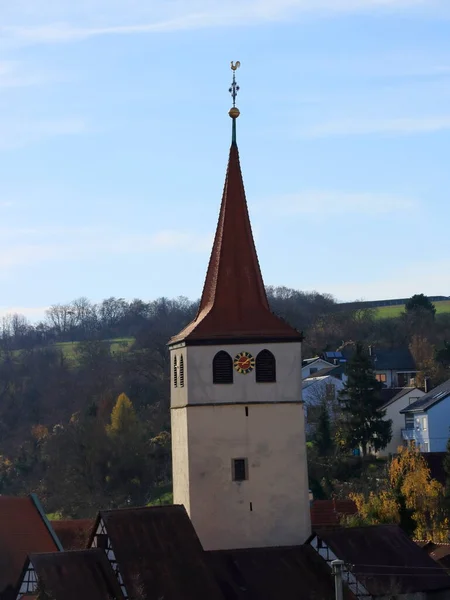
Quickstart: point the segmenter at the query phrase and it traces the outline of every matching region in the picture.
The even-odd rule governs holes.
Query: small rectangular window
[[[422,428],[425,432],[427,429],[427,417],[423,417],[422,422]]]
[[[247,458],[238,458],[232,460],[232,469],[233,481],[243,481],[248,479],[248,475]]]
[[[380,374],[376,374],[376,376],[375,376],[377,380],[378,381],[382,383],[386,383],[387,379],[387,375],[384,373],[378,373]]]

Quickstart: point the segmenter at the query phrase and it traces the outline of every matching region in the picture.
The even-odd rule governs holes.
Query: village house
[[[32,494],[30,496],[18,498],[0,495],[0,596],[1,600],[11,598],[22,571],[24,563],[28,555],[35,552],[59,552],[62,547],[49,522],[36,495]]]
[[[399,447],[404,446],[405,442],[403,432],[405,425],[405,418],[401,411],[404,407],[413,403],[424,395],[423,391],[414,387],[408,388],[389,388],[383,391],[388,393],[393,396],[388,400],[384,402],[380,409],[386,411],[385,420],[392,420],[392,436],[391,440],[386,447],[378,452],[378,456],[382,457],[397,453]],[[388,394],[382,394],[384,397]]]
[[[390,600],[446,600],[450,593],[450,579],[443,568],[431,558],[396,525],[376,525],[378,526],[326,529],[314,532],[308,542],[329,565],[335,559],[344,561],[343,577],[349,588],[357,599]]]
[[[402,430],[402,436],[405,443],[413,443],[419,448],[421,452],[445,452],[448,441],[450,437],[450,379],[425,394],[424,394],[414,402],[405,406],[400,412],[404,418],[404,427]]]
[[[16,600],[26,597],[34,596],[37,591],[48,593],[47,597],[53,600],[112,600],[124,600],[118,581],[104,552],[98,549],[91,550],[50,553],[30,554],[23,571]]]
[[[387,388],[395,388],[414,387],[417,375],[417,369],[415,361],[408,347],[392,348],[394,349],[377,348],[372,346],[368,348],[371,357],[376,378]]]
[[[315,374],[323,369],[332,368],[336,366],[331,363],[319,357],[314,357],[312,358],[304,359],[302,362],[302,379],[304,379]]]

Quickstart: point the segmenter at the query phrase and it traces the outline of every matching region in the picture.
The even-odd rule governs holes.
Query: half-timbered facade
[[[449,598],[450,588],[450,578],[442,567],[436,563],[422,550],[396,525],[378,525],[362,527],[339,528],[327,530],[319,530],[311,535],[309,542],[314,549],[329,565],[336,559],[344,562],[343,573],[343,581],[358,600],[374,599],[379,600],[441,600]]]
[[[91,544],[91,548],[99,548],[105,551],[107,557],[111,565],[113,571],[121,588],[124,598],[128,598],[128,593],[124,584],[124,582],[114,551],[107,529],[106,525],[101,515],[98,520]]]
[[[19,600],[36,596],[45,593],[53,600],[109,600],[125,600],[109,562],[103,551],[96,549],[89,549],[54,553],[31,554],[25,564],[15,598]]]

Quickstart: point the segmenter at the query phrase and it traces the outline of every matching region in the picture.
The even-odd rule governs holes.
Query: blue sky
[[[150,299],[162,296],[200,296],[219,208],[230,139],[230,60],[240,60],[238,142],[253,227],[266,283],[331,293],[339,300],[408,296],[420,292],[450,295],[449,223],[450,155],[450,2],[444,0],[98,0],[14,0],[1,8],[0,54],[0,315],[16,310],[33,319],[42,316],[47,306],[86,295],[95,302],[109,296]]]

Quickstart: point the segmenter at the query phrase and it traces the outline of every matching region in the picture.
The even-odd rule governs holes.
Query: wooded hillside
[[[160,493],[161,486],[170,484],[170,440],[168,339],[193,318],[198,304],[183,298],[172,300],[164,298],[151,302],[110,298],[96,305],[83,298],[68,304],[51,306],[43,323],[31,324],[18,314],[3,319],[0,337],[0,494],[37,492],[44,502],[47,510],[70,516],[91,516],[101,507],[146,503]],[[304,358],[326,350],[335,350],[346,342],[352,341],[389,346],[409,345],[432,375],[443,377],[438,367],[448,363],[446,339],[450,339],[450,314],[435,314],[419,307],[395,318],[379,319],[373,309],[343,308],[329,296],[283,288],[268,288],[268,294],[273,310],[305,334]]]

